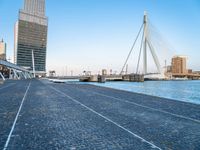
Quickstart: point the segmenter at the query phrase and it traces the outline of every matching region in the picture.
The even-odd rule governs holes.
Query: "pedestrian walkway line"
[[[70,99],[74,102],[80,105],[86,109],[103,118],[113,124],[125,131],[137,138],[141,140],[143,142],[149,144],[152,148],[161,150],[161,148],[150,142],[138,135],[127,129],[116,122],[101,114],[89,107],[80,102],[74,98],[73,98],[65,93],[51,86],[48,86],[51,88],[64,96]]]
[[[0,90],[7,88],[16,84],[17,83],[11,83],[6,86],[0,88]]]
[[[8,147],[8,145],[9,143],[13,132],[18,118],[21,110],[26,97],[30,87],[31,83],[31,81],[30,81],[28,86],[26,90],[22,100],[19,108],[14,121],[11,129],[5,144],[4,147],[4,149],[2,150],[6,150]]]
[[[200,124],[200,120],[196,119],[195,119],[181,115],[176,114],[166,111],[158,109],[143,105],[133,102],[129,101],[128,100],[115,97],[104,94],[101,93],[88,90],[80,89],[82,90],[78,89],[81,91],[83,91],[87,92],[85,91],[89,92],[88,91],[94,94],[102,96],[109,98],[111,98],[119,101],[128,103],[134,105],[145,108],[151,110],[167,114],[175,117],[184,119],[189,120],[196,123]]]
[[[168,112],[169,111],[166,111],[154,108],[146,106],[133,102],[123,99],[118,98],[111,96],[95,92],[93,92],[94,94],[102,96],[109,98],[111,98],[119,101],[124,102],[135,105],[141,107],[149,109],[155,111],[163,113],[174,116],[178,118],[180,118],[192,121],[197,123],[200,124],[200,120],[195,119],[181,115],[176,114]]]

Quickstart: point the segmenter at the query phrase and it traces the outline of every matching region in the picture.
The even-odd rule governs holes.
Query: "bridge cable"
[[[120,73],[121,76],[124,69],[131,54],[134,48],[140,34],[142,30],[144,24],[143,22],[138,33],[134,42],[128,55],[124,64]]]
[[[136,74],[138,74],[139,65],[141,56],[142,46],[143,48],[144,35],[145,30],[143,28],[143,33],[141,42],[139,55],[138,60],[137,67]]]

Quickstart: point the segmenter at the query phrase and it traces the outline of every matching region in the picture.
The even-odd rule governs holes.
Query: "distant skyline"
[[[189,59],[188,62],[188,68],[191,68],[195,70],[200,70],[199,60],[200,54],[200,28],[200,0],[194,0],[140,0],[136,1],[130,0],[58,0],[46,0],[46,15],[49,19],[48,39],[47,50],[47,70],[55,70],[61,75],[66,74],[66,69],[69,75],[71,70],[73,70],[75,74],[79,74],[84,70],[90,70],[94,73],[98,73],[101,69],[113,69],[119,72],[132,45],[143,19],[143,12],[146,10],[151,21],[174,48],[174,53],[178,55],[187,55]],[[18,18],[18,13],[19,9],[23,8],[23,0],[0,0],[0,40],[2,37],[7,44],[7,58],[11,57],[13,60],[14,44],[14,25]],[[131,65],[129,65],[131,71]]]

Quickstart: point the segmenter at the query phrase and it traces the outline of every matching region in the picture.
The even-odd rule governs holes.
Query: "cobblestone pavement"
[[[4,85],[0,85],[0,149],[3,149],[3,147],[6,141],[7,137],[9,133],[14,120],[17,112],[19,108],[20,104],[29,81],[25,81],[21,80],[23,81],[6,81]]]
[[[161,149],[170,149],[191,150],[200,149],[200,105],[186,103],[155,97],[106,88],[91,85],[73,84],[58,84],[52,83],[46,80],[23,80],[21,81],[9,81],[0,86],[0,148],[2,150],[7,140],[9,140],[7,149],[11,150],[44,149],[54,149],[69,149],[73,150],[80,149],[128,149],[132,150]],[[26,91],[30,82],[31,83],[26,96],[10,139],[8,137],[16,115]]]

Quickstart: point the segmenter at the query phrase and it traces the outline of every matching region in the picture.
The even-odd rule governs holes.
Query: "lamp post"
[[[33,75],[35,79],[35,68],[34,55],[34,50],[32,50],[32,59],[33,71]]]

